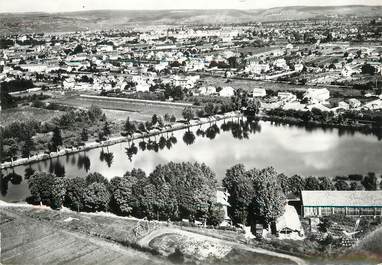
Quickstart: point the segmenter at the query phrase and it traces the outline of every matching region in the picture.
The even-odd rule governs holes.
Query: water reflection
[[[195,136],[193,132],[190,130],[186,130],[183,136],[183,142],[187,145],[191,145],[193,144],[195,140]]]
[[[52,159],[50,164],[49,167],[49,172],[54,174],[59,177],[64,177],[65,175],[65,166],[60,162],[60,158],[59,157],[55,159]],[[69,159],[67,155],[67,157],[67,162]]]
[[[86,172],[88,172],[90,168],[91,163],[89,157],[84,154],[85,155],[82,155],[80,154],[77,160],[77,167],[79,170],[84,169],[85,169]]]
[[[108,167],[110,168],[113,162],[114,156],[114,154],[113,153],[109,151],[109,147],[107,147],[105,152],[103,148],[101,149],[100,156],[100,160],[101,162],[105,161]]]
[[[134,154],[135,156],[138,152],[138,149],[133,141],[130,146],[130,142],[129,141],[129,146],[130,147],[126,148],[126,153],[130,161],[132,161],[132,158]]]
[[[8,201],[24,200],[29,192],[27,182],[16,176],[8,175],[13,172],[27,179],[36,172],[41,171],[54,173],[59,176],[84,176],[89,172],[99,172],[108,178],[122,175],[133,168],[141,168],[147,172],[151,172],[158,164],[162,164],[172,161],[193,161],[204,162],[214,170],[219,179],[223,178],[227,168],[237,163],[243,163],[249,167],[263,168],[272,165],[282,172],[289,174],[314,175],[324,175],[331,176],[358,173],[366,173],[370,171],[381,172],[380,158],[382,154],[381,142],[374,137],[365,135],[353,130],[326,128],[318,128],[314,126],[304,126],[300,124],[287,125],[280,122],[261,121],[242,118],[230,118],[225,120],[209,123],[183,130],[162,133],[157,135],[88,151],[16,167],[12,169],[4,170],[1,179],[0,199]],[[127,159],[131,162],[126,163]]]
[[[238,118],[227,121],[225,119],[219,128],[216,122],[207,124],[207,128],[203,129],[201,124],[197,129],[195,134],[191,128],[185,129],[182,139],[186,145],[191,145],[195,143],[196,137],[206,137],[212,140],[223,131],[224,132],[231,131],[232,136],[237,139],[249,139],[249,134],[253,134],[261,132],[261,126],[258,120],[251,119]],[[173,132],[170,137],[168,132],[152,137],[149,137],[147,141],[144,137],[137,145],[142,152],[147,151],[152,151],[157,152],[166,148],[169,150],[178,142]],[[124,149],[129,161],[132,161],[134,156],[138,154],[138,149],[134,142],[128,142],[128,147]],[[101,162],[103,162],[106,154],[102,148],[100,155]]]
[[[29,167],[25,168],[24,174],[24,178],[27,179],[29,179],[35,172],[35,171],[31,166],[30,164]]]
[[[22,181],[23,180],[22,176],[18,174],[14,171],[13,171],[6,175],[3,175],[1,172],[0,179],[0,185],[1,183],[0,191],[3,197],[7,195],[9,182],[10,182],[14,185],[19,185]]]

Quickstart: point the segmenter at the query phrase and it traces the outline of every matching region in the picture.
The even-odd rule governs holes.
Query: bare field
[[[124,120],[128,117],[133,120],[144,121],[151,120],[152,114],[162,115],[162,116],[169,112],[170,115],[174,114],[178,120],[182,117],[183,107],[177,106],[173,106],[150,104],[144,103],[126,102],[117,100],[107,99],[109,100],[97,99],[84,98],[77,96],[69,96],[67,97],[58,98],[50,100],[50,101],[71,106],[78,107],[88,108],[93,104],[98,106],[105,110],[107,117],[113,120]]]

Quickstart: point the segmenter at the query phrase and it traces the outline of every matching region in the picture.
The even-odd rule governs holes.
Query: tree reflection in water
[[[211,125],[204,131],[201,126],[197,129],[195,137],[195,133],[189,129],[191,128],[186,129],[183,136],[183,142],[187,145],[191,145],[195,143],[196,136],[200,137],[207,137],[212,140],[216,138],[217,135],[221,133],[221,130],[225,132],[230,131],[234,138],[241,139],[245,139],[249,138],[249,134],[259,132],[261,129],[260,125],[257,120],[247,118],[249,119],[238,118],[238,119],[228,121],[224,120],[222,125],[219,127],[215,122]],[[177,143],[177,139],[172,132],[170,137],[168,132],[167,132],[160,135],[158,141],[156,134],[153,140],[150,136],[146,141],[144,137],[138,144],[139,149],[142,151],[153,151],[157,152],[166,148],[169,150]],[[129,143],[129,145],[126,149],[126,153],[130,161],[132,161],[132,158],[138,153],[138,149],[134,143]],[[103,161],[106,159],[107,154],[102,150],[100,159]]]
[[[7,174],[8,175],[3,175],[3,172],[1,172],[0,179],[0,191],[3,197],[7,195],[9,182],[10,182],[14,185],[19,185],[22,181],[23,180],[22,176],[14,172],[14,169],[11,170],[13,171]]]
[[[105,161],[109,168],[111,167],[114,157],[114,155],[111,151],[110,153],[109,150],[107,146],[107,152],[104,152],[103,147],[100,153],[100,160],[101,162]]]
[[[215,139],[216,135],[220,133],[220,131],[219,127],[215,124],[213,124],[213,125],[207,128],[205,132],[206,137],[207,137],[211,140]]]
[[[91,163],[89,157],[84,154],[83,155],[79,155],[78,159],[77,160],[77,166],[79,170],[80,168],[80,170],[84,168],[86,172],[88,172],[90,168]]]
[[[133,141],[130,145],[130,141],[129,143],[129,147],[125,149],[126,151],[126,153],[130,161],[132,161],[132,158],[134,154],[135,156],[138,152],[138,149]]]
[[[29,167],[25,168],[24,174],[24,178],[27,179],[29,179],[35,172],[35,171],[31,166],[29,163]]]
[[[143,151],[145,151],[147,146],[147,144],[144,139],[144,137],[140,143],[139,141],[139,145],[138,143],[140,149]]]
[[[183,140],[186,145],[191,145],[193,144],[195,140],[195,136],[193,132],[192,131],[188,129],[188,131],[187,129],[183,136]]]
[[[64,177],[65,175],[65,166],[61,164],[60,160],[58,157],[56,160],[52,160],[50,161],[49,170],[50,173],[54,173],[56,176],[60,177]]]

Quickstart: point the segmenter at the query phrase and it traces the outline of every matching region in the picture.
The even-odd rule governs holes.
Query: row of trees
[[[110,182],[99,173],[91,173],[85,178],[65,178],[46,173],[37,173],[31,176],[28,181],[31,195],[28,199],[29,203],[37,204],[41,202],[54,208],[65,206],[77,211],[85,211],[89,212],[100,211],[111,211],[116,214],[125,216],[130,215],[140,218],[146,217],[150,219],[167,220],[179,220],[183,218],[198,219],[205,219],[208,224],[216,225],[222,221],[224,216],[221,205],[216,204],[216,177],[213,171],[204,164],[194,163],[170,163],[157,166],[149,176],[140,169],[133,169],[121,177],[114,177]]]
[[[302,121],[306,123],[311,122],[315,122],[324,124],[343,125],[351,125],[360,122],[370,123],[371,122],[377,126],[382,127],[382,116],[378,115],[374,115],[366,111],[361,112],[357,111],[345,111],[335,116],[333,112],[323,111],[314,107],[311,111],[294,110],[292,109],[285,110],[280,108],[275,109],[267,110],[266,114],[272,117],[287,118],[293,118]]]
[[[79,111],[68,110],[66,113],[59,117],[55,118],[48,122],[39,122],[33,119],[25,121],[16,121],[0,128],[0,152],[2,161],[9,161],[18,156],[25,157],[29,157],[37,149],[34,137],[37,133],[48,133],[52,132],[52,136],[49,141],[42,140],[45,142],[39,141],[39,145],[43,144],[45,148],[43,151],[57,151],[58,147],[63,145],[65,140],[61,133],[62,129],[70,131],[74,131],[81,127],[86,128],[104,121],[104,123],[101,131],[102,135],[111,135],[110,126],[107,122],[105,116],[100,108],[96,106],[92,106],[87,110],[77,110]],[[89,133],[87,129],[83,129],[78,136],[74,137],[78,139],[75,144],[80,144],[81,141],[87,141]]]

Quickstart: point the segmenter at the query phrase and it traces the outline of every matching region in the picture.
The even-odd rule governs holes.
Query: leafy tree
[[[108,209],[108,207],[110,199],[110,194],[107,188],[103,183],[95,182],[88,185],[83,195],[84,197],[84,209],[87,211],[93,212],[98,211],[104,211]]]
[[[237,164],[227,170],[225,176],[223,180],[223,186],[226,188],[230,195],[228,199],[229,204],[232,206],[228,208],[229,215],[234,223],[246,224],[248,215],[248,208],[251,203],[253,197],[254,191],[252,181],[247,173],[243,164]]]
[[[205,105],[204,110],[204,112],[209,116],[213,115],[214,113],[214,111],[215,107],[213,103],[209,102]]]
[[[345,190],[349,190],[350,189],[349,185],[346,181],[342,180],[338,180],[335,184],[336,191],[337,190],[341,191]]]
[[[153,114],[151,121],[151,123],[154,127],[158,122],[158,116],[155,114]]]
[[[25,157],[29,157],[31,153],[31,152],[34,148],[34,144],[31,134],[28,134],[27,138],[26,138],[22,147],[22,156]]]
[[[132,135],[137,129],[134,123],[130,121],[130,118],[128,117],[124,125],[124,129],[127,133],[128,135]]]
[[[88,113],[89,119],[93,122],[101,119],[103,113],[101,108],[100,107],[95,105],[91,105],[89,109],[88,108]]]
[[[65,186],[64,179],[57,177],[53,174],[49,174],[44,172],[39,172],[30,177],[28,181],[29,188],[31,196],[26,200],[34,204],[38,204],[40,202],[53,208],[54,209],[60,208],[64,199],[65,193]]]
[[[171,116],[170,121],[171,123],[175,123],[176,122],[176,118],[174,114],[172,115]]]
[[[350,190],[362,190],[363,188],[363,186],[358,184],[357,182],[351,182],[350,185]]]
[[[18,151],[18,146],[16,140],[13,138],[9,138],[5,139],[0,139],[2,140],[2,144],[1,145],[2,149],[1,156],[2,154],[2,159],[9,159],[11,160],[17,155]]]
[[[259,100],[258,99],[254,99],[252,100],[248,100],[246,110],[245,108],[244,114],[248,116],[254,116],[258,114],[260,109],[261,104]]]
[[[208,211],[207,222],[208,225],[218,226],[219,225],[224,221],[225,213],[222,205],[217,203],[213,203],[215,204],[211,204]]]
[[[101,174],[97,172],[93,172],[95,173],[91,173],[86,176],[86,181],[87,185],[89,185],[93,183],[101,183],[108,187],[109,183],[109,181]]]
[[[363,181],[361,182],[365,189],[366,190],[376,190],[377,188],[377,178],[375,174],[376,173],[370,172],[368,175],[364,177]]]
[[[106,121],[105,121],[102,131],[103,131],[103,135],[105,136],[109,136],[111,133],[110,126],[108,122]]]
[[[204,164],[194,163],[175,163],[171,162],[165,165],[158,165],[149,177],[149,183],[154,185],[155,204],[150,207],[155,208],[159,215],[165,218],[189,218],[192,216],[198,217],[205,216],[208,211],[209,204],[215,200],[216,194],[216,177],[213,171]]]
[[[66,191],[64,201],[64,206],[76,211],[83,211],[84,209],[84,195],[87,188],[87,184],[85,179],[81,177],[77,177],[73,178],[67,178],[66,181]]]
[[[185,120],[189,123],[191,119],[192,120],[193,119],[195,114],[194,113],[193,109],[190,107],[185,107],[183,111],[182,110],[182,115]]]
[[[301,192],[304,188],[304,180],[299,175],[295,175],[289,178],[288,179],[288,187],[290,188],[291,192],[297,196],[299,196]]]
[[[164,126],[164,120],[162,116],[160,115],[159,114],[157,118],[158,126],[161,128],[165,127]]]
[[[168,123],[171,121],[171,115],[168,113],[167,112],[164,116],[164,120],[167,124]]]
[[[321,177],[319,178],[320,186],[320,190],[334,190],[335,188],[330,178],[326,177]]]
[[[372,66],[372,65],[365,63],[366,64],[362,65],[361,70],[362,74],[365,74],[374,75],[376,71],[375,67]]]
[[[265,168],[260,171],[252,170],[252,176],[254,188],[254,192],[252,202],[252,212],[256,218],[259,218],[263,220],[267,223],[274,221],[284,213],[285,209],[286,198],[283,192],[280,184],[278,180],[278,175],[276,171],[271,167]]]
[[[283,191],[286,195],[291,192],[291,187],[290,189],[289,184],[288,177],[284,174],[282,173],[277,176],[278,180],[278,182],[280,185]]]
[[[88,130],[85,128],[83,128],[81,134],[81,140],[84,142],[88,141]]]
[[[316,177],[311,176],[307,178],[306,178],[304,182],[304,189],[307,190],[320,190],[320,183]]]
[[[123,215],[127,215],[131,213],[133,208],[132,209],[131,201],[133,201],[133,194],[132,187],[133,183],[130,182],[129,179],[120,177],[115,177],[110,181],[111,199],[111,206],[112,210],[118,214]]]
[[[51,147],[52,152],[53,150],[57,151],[59,146],[62,146],[63,143],[61,134],[61,130],[57,127],[55,127],[53,131],[53,135],[51,141]]]

